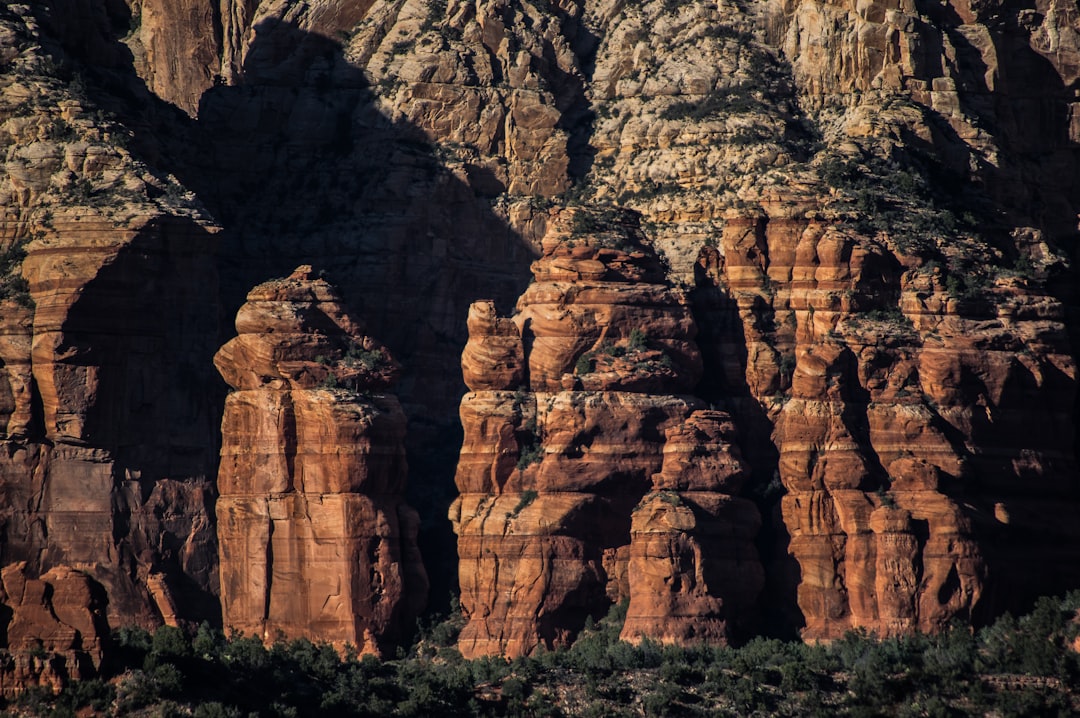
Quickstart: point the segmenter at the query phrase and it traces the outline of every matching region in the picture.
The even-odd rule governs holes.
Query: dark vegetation
[[[660,112],[660,119],[677,120],[682,119],[699,120],[767,110],[766,101],[758,96],[762,90],[758,83],[747,81],[727,87],[719,87],[695,100],[684,100],[676,101]]]
[[[347,368],[354,368],[359,367],[369,371],[375,371],[383,367],[387,362],[387,357],[382,351],[376,350],[367,350],[361,345],[354,341],[350,341],[348,347],[345,352],[342,362]]]
[[[516,469],[523,470],[529,466],[541,462],[543,458],[543,447],[539,444],[539,440],[535,437],[531,437],[521,444],[519,453],[519,457],[516,463]]]
[[[847,209],[855,211],[854,223],[860,232],[872,236],[878,232],[888,232],[900,250],[909,254],[932,255],[936,248],[935,240],[946,240],[962,231],[975,231],[978,221],[971,211],[956,212],[959,200],[938,188],[929,173],[914,166],[909,167],[877,158],[871,158],[863,162],[832,157],[819,165],[820,176],[827,185],[842,192]]]
[[[572,216],[571,225],[571,237],[587,236],[610,232],[614,228],[622,228],[630,226],[627,211],[616,207],[600,205],[590,205],[585,209],[580,210]],[[629,250],[633,248],[632,243],[626,238],[621,236],[613,238],[595,238],[606,246],[610,245],[616,248]],[[571,200],[568,204],[574,204]]]
[[[315,357],[316,362],[325,366],[332,367],[337,364],[347,369],[360,369],[365,372],[376,373],[386,368],[389,361],[385,353],[379,350],[366,350],[354,340],[350,340],[340,359],[335,360],[323,355]],[[345,378],[339,378],[335,372],[331,370],[317,387],[324,389],[345,389],[357,394],[369,394],[365,389],[367,381],[362,375]]]
[[[1000,232],[993,211],[986,206],[985,198],[971,192],[969,182],[959,180],[932,158],[911,155],[904,162],[872,158],[862,161],[832,157],[819,164],[818,171],[824,183],[840,193],[840,208],[847,211],[849,225],[860,234],[871,237],[883,234],[899,252],[921,258],[927,272],[936,267],[942,270],[946,290],[954,299],[965,301],[985,300],[995,275],[1006,273],[1031,281],[1038,279],[1030,261],[1022,257],[1012,266],[993,266],[995,252],[972,247],[966,252],[948,251],[961,245],[962,237],[981,246],[1007,245],[1006,241],[994,235]],[[1007,250],[1001,256],[1008,256],[1011,252]]]
[[[33,303],[27,282],[20,272],[22,262],[26,255],[25,242],[14,242],[4,250],[0,252],[0,301],[10,299],[25,307],[32,307]]]
[[[56,696],[41,690],[30,691],[8,705],[8,714],[55,716],[89,715],[228,716],[795,716],[1061,716],[1077,714],[1080,656],[1068,647],[1077,639],[1080,591],[1061,599],[1042,598],[1031,613],[1019,619],[1007,615],[977,633],[958,625],[940,635],[879,640],[854,632],[826,647],[758,638],[741,647],[664,647],[647,641],[636,647],[617,640],[626,605],[618,606],[598,624],[590,621],[573,647],[511,661],[494,658],[465,661],[452,646],[461,625],[460,617],[422,627],[412,648],[384,661],[347,654],[343,661],[331,647],[302,640],[280,641],[267,648],[254,638],[226,635],[204,626],[192,635],[166,626],[152,635],[137,629],[122,629],[114,635],[117,658],[104,678],[72,684]]]
[[[520,389],[514,393],[513,402],[513,407],[520,425],[516,432],[519,448],[519,455],[516,465],[516,469],[523,470],[529,466],[541,462],[543,458],[542,436],[538,426],[535,411],[535,405],[531,400],[531,396],[524,389]],[[527,500],[523,497],[523,503],[514,511],[514,515],[535,498],[535,492],[530,492],[534,495]],[[532,404],[531,411],[527,404]]]
[[[605,340],[595,349],[588,350],[578,357],[574,367],[574,373],[579,376],[591,373],[599,369],[611,370],[610,359],[619,359],[632,360],[632,365],[635,370],[655,370],[659,368],[671,368],[673,364],[671,358],[658,347],[652,347],[645,332],[639,328],[633,328],[626,338],[615,341]],[[659,351],[659,356],[641,355],[655,349]]]

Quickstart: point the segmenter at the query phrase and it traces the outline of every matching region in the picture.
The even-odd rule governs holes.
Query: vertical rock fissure
[[[266,520],[267,536],[264,551],[265,568],[264,573],[264,588],[263,607],[261,619],[257,621],[260,630],[257,635],[264,640],[269,635],[268,628],[271,617],[274,575],[274,550],[273,546],[275,527],[275,519],[269,515]],[[232,624],[228,621],[226,615],[225,625],[233,629]]]
[[[282,397],[281,409],[282,415],[282,452],[285,468],[285,480],[284,491],[288,492],[299,491],[303,494],[303,486],[296,486],[296,455],[298,442],[297,437],[297,425],[293,401],[291,393],[285,393]]]

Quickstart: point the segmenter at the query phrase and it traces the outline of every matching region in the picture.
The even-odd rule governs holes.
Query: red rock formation
[[[696,329],[683,294],[663,285],[655,257],[626,218],[602,228],[592,210],[563,211],[544,241],[545,255],[533,264],[534,283],[523,295],[513,320],[494,319],[490,302],[477,303],[470,314],[471,337],[462,361],[471,392],[462,399],[461,415],[465,436],[456,478],[461,495],[449,511],[458,539],[461,603],[468,620],[458,643],[464,655],[523,655],[540,646],[562,645],[572,639],[588,615],[603,615],[612,601],[630,598],[629,636],[678,641],[701,639],[726,640],[761,587],[761,569],[752,542],[759,520],[754,504],[732,497],[742,483],[742,464],[730,441],[733,428],[721,412],[701,412],[698,399],[675,395],[692,387],[700,375],[700,360],[694,340]],[[656,504],[658,495],[688,502],[675,518]]]
[[[754,543],[761,523],[758,511],[753,502],[736,497],[748,476],[734,442],[734,426],[724,412],[697,410],[665,436],[662,471],[652,477],[652,490],[633,510],[627,574],[630,599],[622,639],[633,641],[646,637],[666,643],[721,642],[753,624],[755,603],[764,583],[764,575]]]
[[[774,440],[779,451],[778,475],[787,491],[781,508],[794,570],[789,579],[808,638],[834,638],[857,626],[884,635],[940,629],[955,617],[970,618],[992,610],[1023,566],[997,543],[1007,534],[1034,536],[1023,529],[1040,505],[1047,523],[1039,532],[1056,540],[1036,539],[1039,554],[1056,554],[1071,541],[1066,516],[1076,506],[1067,486],[1071,463],[1062,460],[1075,371],[1059,322],[1061,305],[1034,287],[1002,281],[986,291],[982,305],[963,305],[945,289],[942,270],[928,269],[856,236],[807,219],[783,221],[744,217],[730,223],[722,239],[723,276],[745,335],[745,383],[775,421]],[[1057,508],[1045,505],[1046,496],[1062,497]]]
[[[57,691],[71,680],[87,679],[95,676],[101,664],[109,630],[104,615],[103,596],[90,578],[83,573],[66,568],[55,568],[36,578],[26,576],[26,563],[18,562],[5,567],[0,575],[0,602],[10,614],[5,627],[7,646],[11,659],[0,668],[0,692],[6,699],[31,686],[43,686]]]
[[[216,611],[216,559],[209,476],[213,392],[201,364],[211,357],[205,330],[216,325],[214,306],[195,298],[207,289],[189,281],[193,275],[214,286],[209,231],[195,222],[152,215],[140,218],[122,232],[113,221],[70,213],[54,219],[54,235],[31,244],[23,268],[35,304],[30,354],[23,359],[33,375],[28,398],[31,419],[10,436],[3,472],[13,501],[6,509],[12,536],[4,549],[13,560],[25,560],[32,572],[65,565],[89,573],[107,591],[109,624],[156,626],[172,601],[180,600],[184,617],[204,617]],[[145,584],[153,573],[165,578],[164,588],[156,597]],[[207,395],[193,402],[187,382],[206,387]],[[174,334],[160,334],[150,329],[170,321]]]
[[[785,483],[791,581],[808,637],[833,635],[854,624],[889,634],[1001,608],[1080,584],[1076,528],[1076,329],[1067,329],[1078,282],[1065,257],[1076,247],[1080,110],[1074,90],[1080,69],[1075,2],[1039,0],[1027,4],[874,0],[772,0],[750,11],[736,3],[504,3],[348,2],[98,3],[55,0],[0,6],[0,249],[33,238],[21,267],[37,306],[0,308],[0,479],[3,564],[24,561],[31,578],[63,566],[86,572],[107,592],[109,620],[150,624],[218,616],[212,503],[220,397],[209,368],[221,305],[230,314],[255,281],[317,258],[334,273],[411,369],[402,397],[416,427],[448,422],[461,391],[453,359],[462,348],[465,307],[480,293],[506,302],[520,295],[526,262],[550,221],[542,202],[567,190],[634,208],[681,279],[700,269],[694,340],[648,258],[593,245],[555,249],[517,325],[477,305],[462,366],[472,394],[463,475],[532,492],[513,467],[534,429],[513,403],[582,431],[536,480],[550,490],[567,471],[577,487],[606,486],[601,447],[644,496],[665,464],[654,426],[676,429],[697,404],[667,405],[625,431],[650,448],[637,455],[594,433],[653,397],[693,387],[733,411],[758,480]],[[589,553],[591,578],[568,572],[560,583],[600,582],[609,596],[629,595],[632,521],[619,523],[626,542]],[[656,499],[641,549],[684,577],[671,557],[703,540],[664,526],[689,526],[686,513]],[[308,381],[311,357],[283,358],[281,372],[257,342],[237,350],[244,360],[281,382]],[[548,392],[597,391],[592,405],[523,401],[497,392],[522,386]],[[643,345],[625,332],[646,313],[657,325]],[[195,195],[226,228],[220,234]],[[873,182],[870,159],[888,171]]]
[[[234,390],[226,400],[217,508],[224,625],[270,641],[281,635],[354,646],[362,653],[379,653],[381,645],[400,636],[424,606],[428,582],[415,544],[419,517],[402,500],[406,469],[404,451],[405,417],[395,396],[383,393],[401,371],[383,345],[363,334],[362,325],[342,304],[336,290],[303,266],[286,279],[270,281],[253,289],[236,317],[237,336],[220,349],[213,362]]]

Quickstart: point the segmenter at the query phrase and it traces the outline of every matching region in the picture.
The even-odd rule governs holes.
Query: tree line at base
[[[331,647],[304,640],[279,641],[268,647],[256,638],[225,634],[204,624],[193,632],[165,626],[152,633],[127,627],[114,632],[115,658],[98,679],[73,683],[56,695],[44,688],[27,691],[5,706],[7,716],[143,716],[213,718],[340,716],[519,716],[526,717],[597,716],[1064,716],[1080,714],[1080,619],[1080,590],[1061,598],[1042,598],[1030,613],[1018,619],[1008,615],[977,632],[959,624],[937,636],[920,635],[883,639],[856,632],[825,646],[758,637],[739,648],[710,646],[672,647],[646,641],[636,646],[618,640],[626,605],[616,606],[606,618],[589,625],[572,647],[509,661],[496,657],[465,661],[452,645],[461,626],[460,616],[420,626],[415,644],[388,660],[340,654]]]

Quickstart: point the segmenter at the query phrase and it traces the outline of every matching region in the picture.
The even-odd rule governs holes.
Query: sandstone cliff
[[[1064,323],[1073,294],[1065,273],[1075,243],[1076,145],[1072,130],[1075,12],[1050,2],[1026,11],[958,3],[927,9],[910,3],[779,2],[758,4],[749,16],[725,3],[673,8],[661,3],[589,5],[593,27],[603,27],[590,91],[597,118],[593,140],[598,153],[588,180],[593,196],[639,209],[677,276],[691,282],[707,378],[698,391],[733,410],[762,490],[771,481],[784,487],[770,595],[794,599],[792,619],[806,638],[832,638],[855,626],[882,633],[935,629],[956,616],[978,620],[1034,592],[1060,591],[1078,580],[1059,548],[1076,543],[1068,518],[1076,509],[1074,345]],[[1052,570],[1024,580],[1032,554],[1045,557]],[[1048,206],[1073,208],[1049,220]]]
[[[859,626],[883,633],[935,628],[955,617],[977,620],[1077,584],[1076,282],[1078,17],[1074,3],[769,0],[751,3],[581,0],[553,3],[408,0],[220,3],[51,1],[0,8],[0,137],[4,150],[0,192],[0,397],[3,564],[23,562],[28,581],[70,567],[108,595],[108,623],[218,619],[214,491],[224,390],[209,367],[224,317],[237,312],[249,288],[310,261],[323,268],[405,366],[398,394],[411,423],[407,449],[431,566],[453,565],[451,534],[441,517],[450,498],[461,351],[467,386],[483,393],[536,380],[554,395],[590,391],[646,396],[693,393],[730,414],[752,473],[745,483],[763,510],[768,584],[762,599],[814,639]],[[599,262],[642,291],[666,277],[682,283],[698,333],[691,353],[679,317],[650,313],[670,333],[662,351],[632,362],[599,351],[569,389],[560,375],[589,349],[573,332],[602,333],[582,315],[562,334],[549,315],[536,313],[537,343],[516,342],[491,308],[469,306],[483,296],[507,306],[522,294],[552,217],[548,208],[586,202],[633,209],[668,267],[612,262],[616,255],[551,260],[552,278],[593,283]],[[627,518],[611,534],[672,575],[688,576],[673,557],[710,545],[661,526],[712,526],[686,496],[679,505],[653,497],[650,527]],[[670,453],[657,441],[634,479],[645,497]],[[691,434],[708,447],[728,430],[703,418]],[[582,306],[611,306],[612,297],[589,288]],[[706,403],[684,398],[677,425]],[[672,597],[662,610],[674,616],[684,598]]]
[[[235,321],[239,335],[222,347],[213,361],[233,389],[226,400],[216,508],[224,625],[268,640],[303,637],[378,655],[381,641],[391,641],[410,629],[426,600],[427,578],[415,543],[419,517],[402,500],[406,470],[404,450],[405,417],[395,397],[384,392],[401,371],[385,347],[363,333],[362,324],[343,305],[334,288],[305,265],[285,279],[263,283],[250,292]]]
[[[752,541],[761,522],[753,503],[735,497],[746,476],[726,414],[704,410],[700,400],[684,395],[699,379],[702,363],[694,340],[696,329],[685,294],[662,284],[663,272],[631,215],[583,209],[556,214],[543,242],[544,254],[533,265],[534,282],[522,296],[512,319],[498,318],[490,301],[475,303],[470,313],[470,338],[463,356],[463,370],[472,391],[462,399],[461,416],[465,434],[455,482],[462,494],[449,511],[458,539],[461,604],[468,621],[458,642],[463,655],[520,655],[571,641],[587,616],[603,615],[612,601],[629,600],[624,636],[630,641],[648,637],[663,641],[726,640],[748,621],[764,575]]]
[[[153,170],[128,145],[130,130],[95,102],[74,66],[63,62],[40,19],[28,5],[9,4],[0,10],[3,56],[0,72],[0,136],[4,164],[0,179],[0,248],[3,256],[0,283],[0,466],[3,581],[7,648],[14,655],[14,683],[4,676],[4,691],[38,682],[56,685],[72,676],[90,677],[99,663],[109,628],[131,623],[146,625],[216,615],[216,551],[212,513],[217,392],[207,368],[217,330],[217,281],[212,246],[216,226],[173,178]]]

